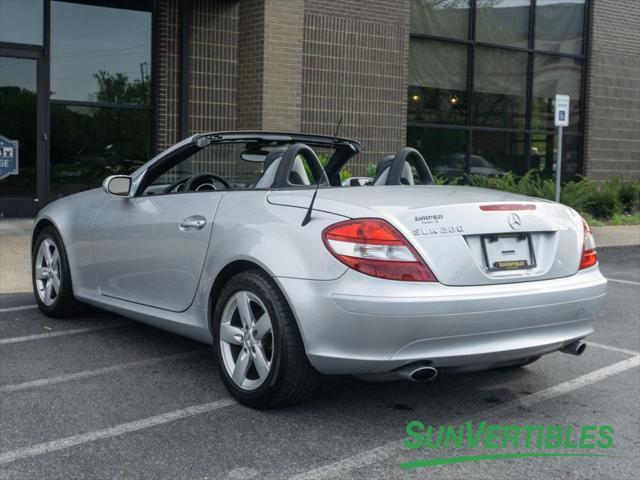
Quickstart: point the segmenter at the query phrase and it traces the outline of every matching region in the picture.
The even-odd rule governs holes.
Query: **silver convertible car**
[[[45,207],[35,221],[32,240],[33,284],[39,306],[45,314],[59,318],[74,314],[85,303],[213,345],[220,374],[230,393],[241,402],[259,409],[298,402],[311,392],[320,374],[348,374],[373,380],[402,378],[426,382],[441,372],[467,371],[527,364],[550,352],[582,354],[605,296],[606,282],[598,267],[593,237],[585,221],[573,209],[553,202],[486,189],[436,185],[421,153],[409,147],[379,160],[374,178],[349,176],[359,165],[352,160],[363,150],[357,141],[327,136],[260,132],[222,132],[193,135],[152,159],[129,176],[108,177],[102,187],[63,198]]]

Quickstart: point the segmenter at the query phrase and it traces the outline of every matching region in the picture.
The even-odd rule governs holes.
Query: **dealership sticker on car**
[[[481,235],[482,246],[486,264],[488,271],[496,271],[526,269],[534,268],[536,265],[530,233],[519,233],[517,234],[501,234]]]

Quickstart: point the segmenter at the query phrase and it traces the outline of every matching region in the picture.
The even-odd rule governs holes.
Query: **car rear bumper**
[[[437,368],[470,368],[494,365],[552,352],[573,341],[583,338],[592,332],[605,296],[607,281],[595,266],[570,277],[534,282],[481,286],[451,287],[436,283],[398,282],[369,277],[350,270],[337,280],[319,281],[285,278],[277,279],[286,295],[298,321],[308,357],[315,368],[324,374],[361,374],[384,373],[415,362],[425,362]]]

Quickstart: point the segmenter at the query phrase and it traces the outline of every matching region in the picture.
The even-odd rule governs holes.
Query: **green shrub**
[[[604,186],[604,187],[597,189],[593,195],[591,204],[588,208],[587,211],[597,218],[610,219],[615,213],[620,213],[622,209],[617,190],[613,188],[609,188],[608,186]]]
[[[640,210],[640,181],[636,181],[626,182],[619,179],[611,182],[618,190],[618,197],[621,203],[625,213],[631,213]]]
[[[561,189],[561,203],[567,205],[599,223],[599,219],[619,224],[626,223],[633,223],[637,217],[636,213],[640,210],[640,181],[626,181],[619,179],[610,181],[596,182],[586,178],[579,178],[578,180],[566,182]],[[555,181],[550,178],[542,178],[537,171],[531,171],[521,177],[511,173],[494,177],[470,176],[466,178],[466,183],[473,186],[500,190],[540,198],[552,200],[555,198]],[[446,183],[452,183],[449,179]]]

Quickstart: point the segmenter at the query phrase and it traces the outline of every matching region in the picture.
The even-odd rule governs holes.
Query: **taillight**
[[[340,261],[346,265],[366,275],[392,280],[431,282],[437,281],[434,275],[417,253],[398,230],[386,221],[379,219],[359,219],[341,222],[327,227],[322,234],[323,241],[328,250]]]
[[[583,218],[584,240],[579,269],[581,270],[586,268],[591,267],[597,264],[597,252],[595,246],[595,241],[592,234],[589,226]]]

